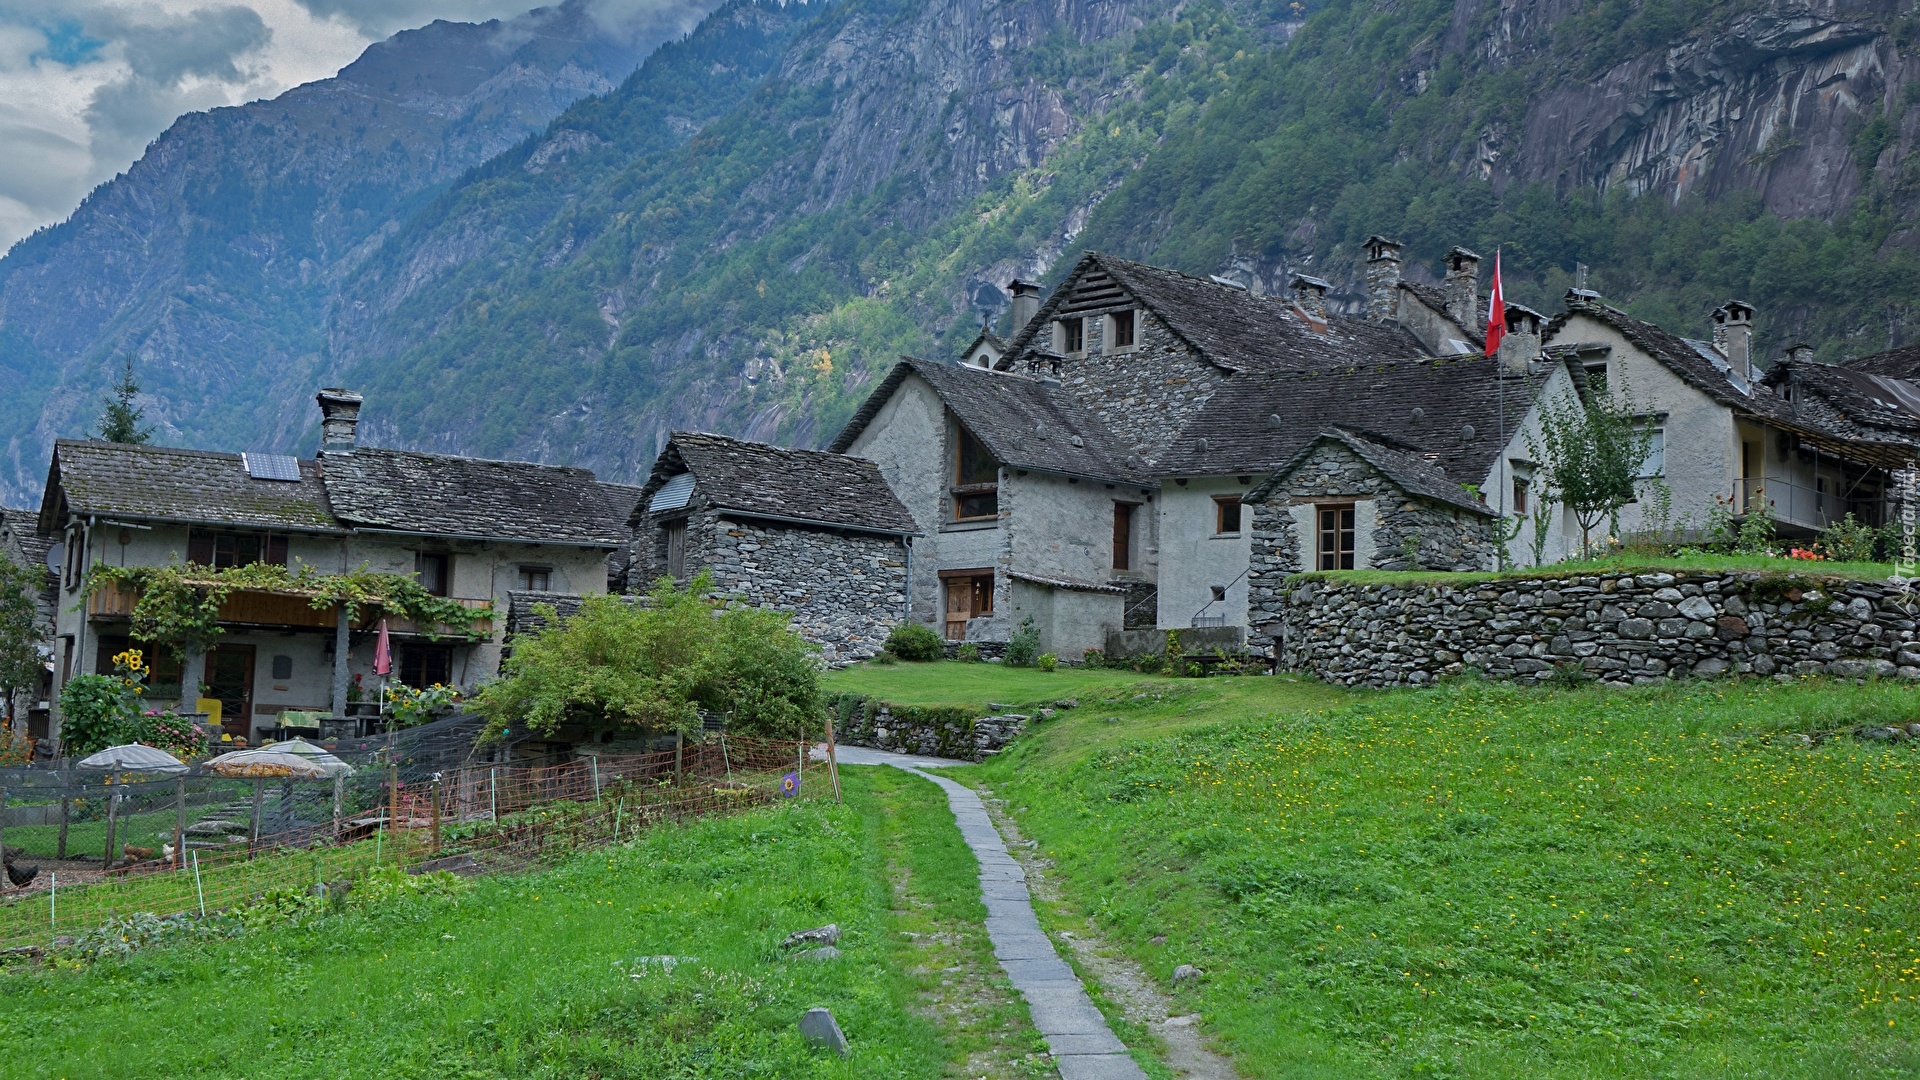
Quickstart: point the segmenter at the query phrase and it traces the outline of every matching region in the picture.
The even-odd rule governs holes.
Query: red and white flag
[[[1488,323],[1485,336],[1485,353],[1489,358],[1495,356],[1505,335],[1505,311],[1501,278],[1499,250],[1496,250],[1496,261],[1493,275],[1488,307]]]

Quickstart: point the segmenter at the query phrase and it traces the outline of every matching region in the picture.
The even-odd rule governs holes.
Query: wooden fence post
[[[677,788],[682,785],[684,776],[683,765],[684,731],[676,728],[675,735],[674,758],[674,784]]]
[[[335,842],[339,840],[343,827],[344,797],[344,773],[334,776],[332,800],[332,831]]]
[[[441,801],[442,791],[441,782],[436,773],[436,777],[431,783],[430,788],[432,829],[431,850],[434,855],[438,855],[442,841],[442,816]]]
[[[253,856],[253,849],[259,840],[264,796],[264,783],[263,779],[255,778],[253,785],[253,794],[251,806],[249,857]]]
[[[70,815],[70,796],[68,792],[68,780],[62,778],[61,783],[62,794],[59,803],[60,815],[56,859],[65,860],[67,856],[68,834]]]
[[[114,848],[117,820],[117,799],[109,776],[107,780],[107,796],[108,808],[103,869],[111,870],[114,862]]]

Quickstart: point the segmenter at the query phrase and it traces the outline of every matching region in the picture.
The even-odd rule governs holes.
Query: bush
[[[1039,655],[1037,659],[1037,667],[1044,672],[1052,672],[1056,670],[1058,661],[1056,653],[1047,652]]]
[[[980,649],[976,643],[968,642],[962,644],[958,647],[956,657],[958,661],[966,663],[977,663],[981,661]]]
[[[130,727],[138,718],[137,701],[130,695],[124,679],[96,674],[82,674],[71,677],[62,689],[60,699],[62,720],[61,739],[64,755],[83,756],[130,740]]]
[[[1819,533],[1819,543],[1828,559],[1850,562],[1868,561],[1872,559],[1877,536],[1873,528],[1859,522],[1850,511],[1842,520],[1833,523]]]
[[[1082,664],[1089,668],[1098,668],[1104,666],[1105,662],[1104,651],[1099,648],[1090,648],[1083,651]]]
[[[903,660],[918,662],[934,661],[942,658],[944,654],[944,641],[930,628],[920,623],[908,622],[896,626],[891,632],[885,643],[885,649]]]
[[[704,572],[682,590],[663,579],[641,606],[618,596],[588,596],[577,614],[561,619],[551,605],[534,606],[545,625],[518,639],[500,677],[473,695],[472,708],[487,718],[490,737],[520,725],[548,734],[568,723],[594,730],[625,728],[653,731],[696,729],[702,711],[728,714],[729,731],[788,736],[819,719],[819,661],[813,647],[790,631],[788,614],[727,603],[707,596],[713,582]]]
[[[1017,667],[1034,667],[1039,648],[1039,631],[1035,628],[1033,619],[1029,615],[1019,626],[1008,640],[1003,660],[1007,665]]]
[[[891,651],[883,649],[874,655],[871,659],[871,663],[881,666],[893,666],[899,663],[900,658]]]

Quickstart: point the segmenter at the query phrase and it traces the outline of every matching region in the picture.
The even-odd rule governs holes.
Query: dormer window
[[[962,426],[956,424],[956,453],[955,482],[951,493],[954,499],[955,520],[976,520],[996,517],[998,513],[997,488],[999,465],[988,450]]]
[[[1076,317],[1056,320],[1056,335],[1057,351],[1065,355],[1081,354],[1085,350],[1084,319]]]

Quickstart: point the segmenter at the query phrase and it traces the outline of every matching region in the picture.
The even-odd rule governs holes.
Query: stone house
[[[37,528],[37,513],[31,510],[0,508],[0,555],[23,567],[41,572],[35,594],[43,641],[51,641],[57,614],[57,577],[48,564],[47,557],[52,545],[51,540],[40,535]],[[52,657],[48,650],[48,668],[39,685],[18,694],[12,703],[0,699],[0,715],[12,715],[25,723],[14,732],[37,739],[46,738],[50,717],[50,698],[53,680]]]
[[[587,470],[363,447],[355,439],[360,397],[343,390],[320,392],[325,445],[314,459],[66,440],[56,443],[36,528],[59,572],[52,700],[72,674],[113,671],[111,657],[131,645],[128,618],[138,597],[111,586],[88,594],[93,567],[184,564],[223,568],[262,562],[334,573],[359,568],[415,576],[430,593],[454,599],[475,612],[469,626],[432,628],[389,618],[397,681],[418,687],[438,682],[470,689],[496,674],[515,592],[596,593],[607,589],[609,558],[626,547],[633,489],[601,484]],[[147,699],[157,704],[217,702],[226,732],[258,739],[288,709],[344,713],[356,675],[371,702],[378,682],[372,671],[378,618],[349,623],[343,610],[315,610],[305,597],[266,590],[235,590],[220,608],[221,637],[208,651],[177,658],[150,646],[144,650],[156,661]]]
[[[658,456],[631,516],[637,540],[633,592],[663,578],[684,584],[703,570],[712,574],[712,594],[792,614],[795,631],[819,646],[829,663],[866,658],[879,651],[892,628],[907,617],[907,583],[918,526],[871,461],[843,454],[784,448],[704,433],[674,432]]]

